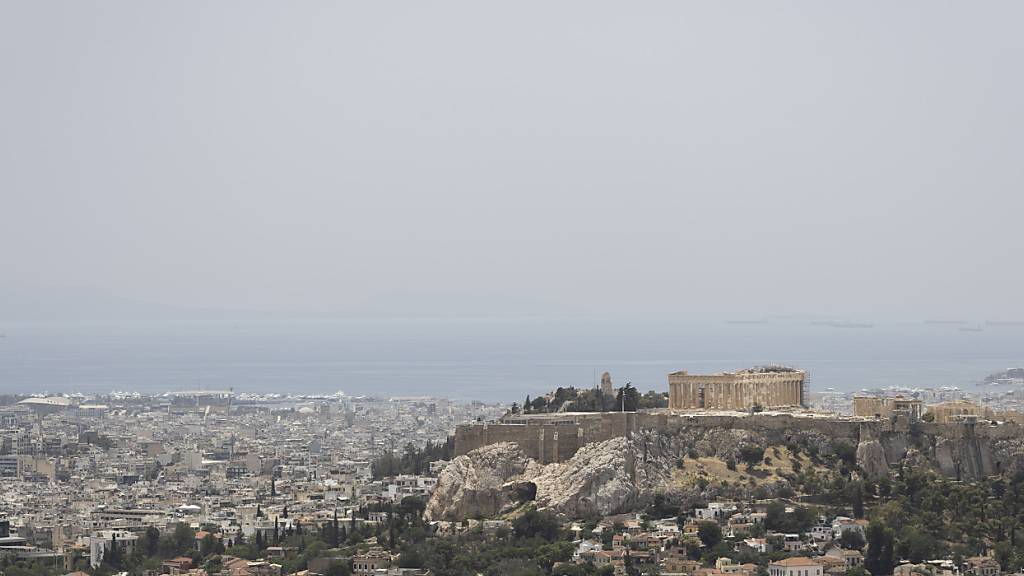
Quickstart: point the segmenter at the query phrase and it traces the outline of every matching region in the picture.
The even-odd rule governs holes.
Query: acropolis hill
[[[869,475],[879,475],[908,458],[928,463],[944,475],[956,478],[977,478],[1024,467],[1024,448],[1017,448],[1024,436],[1024,428],[1015,423],[989,424],[971,420],[922,422],[919,412],[892,411],[880,416],[847,416],[813,411],[803,407],[805,372],[782,367],[772,367],[706,376],[677,372],[670,375],[669,408],[628,412],[573,412],[507,415],[496,422],[461,424],[455,433],[455,452],[459,455],[500,442],[514,442],[528,457],[540,463],[566,462],[586,445],[651,432],[666,437],[692,437],[727,430],[766,445],[785,445],[812,435],[829,446],[841,443],[855,448],[858,464]],[[723,459],[736,454],[719,454]]]

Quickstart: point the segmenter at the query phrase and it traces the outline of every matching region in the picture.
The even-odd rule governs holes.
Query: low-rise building
[[[770,563],[768,567],[769,576],[823,576],[823,569],[822,564],[813,559],[807,557],[797,556]]]
[[[390,565],[391,559],[390,554],[378,547],[374,547],[367,551],[354,555],[352,559],[352,573],[358,575],[372,575],[378,570],[386,569]]]
[[[1001,567],[998,561],[991,557],[986,556],[970,557],[964,561],[961,568],[961,573],[965,576],[999,576],[1001,573]]]
[[[138,536],[126,530],[101,530],[95,532],[89,539],[90,565],[94,568],[98,568],[115,547],[120,555],[125,558],[133,553]]]

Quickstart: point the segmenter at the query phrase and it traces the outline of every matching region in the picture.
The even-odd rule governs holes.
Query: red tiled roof
[[[815,566],[820,564],[813,559],[806,557],[791,557],[770,563],[776,565],[789,567],[802,566]]]

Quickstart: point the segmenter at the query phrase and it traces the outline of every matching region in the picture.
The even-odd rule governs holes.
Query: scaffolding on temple
[[[800,406],[806,409],[810,407],[810,387],[811,377],[809,372],[805,372],[802,382],[801,387]]]

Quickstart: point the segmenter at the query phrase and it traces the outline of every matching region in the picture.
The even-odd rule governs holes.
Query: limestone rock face
[[[498,443],[486,446],[454,459],[440,474],[436,488],[424,511],[429,519],[460,519],[478,516],[494,516],[509,504],[509,494],[502,488],[505,483],[524,474],[533,461],[525,456],[516,443]]]
[[[635,481],[634,475],[635,445],[628,438],[623,437],[584,446],[569,460],[563,463],[548,464],[532,481],[537,487],[537,500],[540,505],[549,507],[573,517],[580,517],[591,514],[605,515],[627,511],[636,500],[640,490]]]
[[[1024,437],[1006,439],[994,442],[992,446],[992,456],[994,471],[997,473],[1002,473],[1013,470],[1018,470],[1024,468]]]
[[[977,480],[994,473],[995,469],[992,456],[992,449],[988,446],[984,446],[973,435],[968,437],[952,439],[942,438],[936,440],[933,448],[935,465],[943,475],[961,480]]]
[[[674,503],[695,502],[718,498],[735,499],[763,498],[793,490],[785,476],[753,485],[745,481],[718,482],[714,476],[706,478],[710,482],[696,483],[690,470],[695,458],[713,458],[722,463],[737,458],[744,446],[791,447],[811,459],[836,458],[842,443],[844,451],[855,445],[857,465],[870,478],[884,478],[895,465],[930,468],[949,477],[967,480],[1024,469],[1024,437],[984,440],[971,433],[926,442],[910,433],[863,434],[858,441],[849,437],[833,438],[819,431],[789,429],[758,431],[721,427],[684,427],[670,431],[640,430],[625,436],[583,446],[566,462],[543,465],[527,457],[517,444],[505,442],[486,446],[454,459],[443,471],[425,512],[433,520],[496,516],[532,499],[537,505],[577,518],[593,514],[605,515],[641,509],[657,495]],[[686,465],[687,480],[683,482],[681,462]]]
[[[903,458],[899,461],[901,465],[909,468],[928,469],[933,469],[933,463],[927,455],[917,448],[911,447],[906,452]]]
[[[655,466],[650,470],[638,470],[636,465],[638,446],[634,438],[621,437],[583,447],[567,462],[542,465],[526,457],[515,443],[502,443],[486,446],[454,459],[442,472],[435,490],[426,508],[427,518],[454,520],[479,516],[493,516],[533,497],[538,505],[575,517],[592,513],[605,514],[627,511],[635,504],[643,491],[653,487],[651,472],[661,466]]]
[[[692,432],[663,433],[647,430],[583,446],[568,461],[543,465],[529,458],[513,443],[499,443],[477,449],[455,459],[444,469],[426,509],[427,518],[455,520],[480,516],[494,516],[532,498],[538,505],[572,517],[581,517],[593,514],[607,515],[640,509],[659,494],[674,501],[716,496],[739,498],[753,497],[749,487],[711,482],[711,486],[700,487],[681,484],[674,476],[681,458],[696,450],[702,457],[734,458],[744,445],[767,445],[768,439],[748,431],[728,429],[705,430]],[[788,483],[780,480],[778,485],[762,484],[758,487],[763,498],[788,487]],[[816,443],[819,438],[801,438],[802,442]]]
[[[602,515],[639,510],[658,497],[662,503],[686,505],[718,499],[749,500],[791,494],[795,455],[803,466],[827,467],[848,456],[854,446],[857,466],[867,478],[883,478],[899,467],[929,469],[953,479],[974,480],[995,474],[1011,474],[1024,469],[1024,429],[998,428],[980,424],[959,426],[920,423],[883,430],[868,421],[852,431],[847,427],[836,434],[821,426],[784,424],[775,425],[770,421],[757,428],[734,427],[727,418],[719,425],[678,425],[659,429],[651,428],[633,429],[628,435],[582,446],[568,461],[544,465],[527,457],[517,444],[508,442],[488,445],[456,458],[444,469],[425,512],[430,519],[458,519],[498,515],[528,501],[575,518],[597,513]],[[726,461],[738,461],[748,445],[767,449],[766,461],[754,474],[748,469],[728,471]]]
[[[882,478],[888,475],[889,468],[886,456],[886,450],[879,441],[875,439],[861,441],[858,445],[856,451],[857,464],[869,478],[876,479]]]
[[[700,498],[701,490],[693,486],[682,486],[672,476],[681,457],[698,445],[709,456],[731,457],[744,444],[763,442],[763,439],[738,430],[720,430],[700,437],[644,431],[584,446],[566,462],[543,465],[526,457],[515,443],[500,443],[477,449],[452,461],[441,474],[438,485],[427,506],[426,513],[430,519],[459,519],[500,514],[531,498],[540,506],[575,518],[595,514],[605,515],[630,511],[642,507],[658,494],[675,499]],[[770,493],[778,487],[763,486]],[[723,490],[717,484],[708,490]]]

